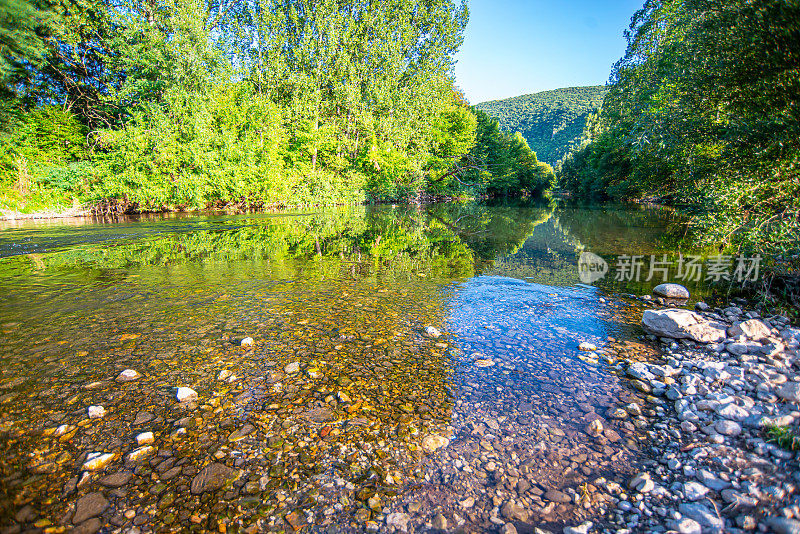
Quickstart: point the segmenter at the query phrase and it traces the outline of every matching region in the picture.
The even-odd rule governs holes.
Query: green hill
[[[501,129],[513,133],[517,131],[521,132],[532,150],[536,153],[539,160],[553,165],[567,154],[572,144],[580,140],[588,115],[600,107],[607,91],[606,86],[590,86],[557,89],[500,100],[479,103],[475,107],[498,119]]]

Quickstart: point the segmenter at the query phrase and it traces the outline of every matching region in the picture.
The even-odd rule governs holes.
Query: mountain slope
[[[475,107],[498,119],[501,129],[512,133],[519,131],[527,141],[531,149],[536,153],[539,160],[553,165],[567,154],[571,145],[580,140],[588,115],[600,107],[608,89],[604,86],[581,87],[564,88],[500,100],[479,103]]]

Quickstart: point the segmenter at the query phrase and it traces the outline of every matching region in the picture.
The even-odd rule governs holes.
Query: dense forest
[[[520,132],[540,160],[555,165],[575,146],[580,144],[582,134],[589,116],[600,108],[607,90],[606,86],[589,86],[558,89],[476,104],[476,108],[499,120],[501,130],[512,133]]]
[[[693,221],[698,237],[721,248],[731,246],[743,252],[794,255],[787,259],[798,263],[796,253],[800,248],[800,3],[777,0],[743,0],[711,1],[681,0],[648,0],[634,16],[627,35],[627,54],[613,67],[610,89],[600,112],[591,117],[584,132],[585,142],[568,156],[559,170],[560,186],[577,198],[647,199],[675,205],[694,215]]]
[[[460,47],[468,17],[467,5],[449,0],[413,1],[207,0],[121,0],[3,0],[0,4],[0,93],[0,209],[31,211],[75,205],[115,211],[280,206],[406,200],[435,196],[528,195],[549,189],[554,176],[523,141],[513,135],[500,133],[490,120],[475,113],[452,83],[453,56]]]

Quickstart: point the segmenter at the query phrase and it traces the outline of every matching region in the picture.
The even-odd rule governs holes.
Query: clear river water
[[[517,503],[524,524],[552,527],[602,520],[591,494],[600,483],[626,480],[649,453],[646,419],[613,419],[610,412],[644,399],[613,366],[620,358],[649,359],[657,354],[640,329],[641,302],[632,296],[649,294],[662,276],[647,279],[647,260],[640,276],[615,275],[615,266],[631,255],[675,259],[685,223],[670,211],[640,207],[602,206],[592,208],[484,206],[476,203],[359,207],[270,214],[144,216],[117,221],[75,220],[0,222],[0,527],[3,531],[90,532],[204,531],[231,532],[331,532],[385,529],[390,514],[409,514],[409,530],[423,531],[444,525],[474,532],[498,528],[509,500]],[[577,262],[582,252],[592,252],[610,264],[608,275],[586,284],[581,280]],[[695,298],[714,299],[713,286],[684,280]],[[191,388],[197,396],[179,403],[176,388]],[[589,427],[598,418],[605,430],[594,436]],[[578,350],[585,341],[598,350]]]

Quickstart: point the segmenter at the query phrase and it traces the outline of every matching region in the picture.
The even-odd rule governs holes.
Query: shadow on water
[[[416,509],[411,520],[421,524],[440,512],[480,529],[491,527],[496,495],[518,499],[529,523],[559,525],[594,516],[592,483],[600,476],[622,480],[640,458],[645,429],[636,418],[623,422],[607,414],[642,397],[609,368],[617,357],[647,358],[653,351],[637,341],[640,312],[635,303],[608,297],[607,289],[648,290],[646,286],[579,285],[576,258],[585,249],[611,254],[669,249],[669,227],[657,212],[616,210],[586,212],[545,206],[492,206],[456,204],[411,207],[348,208],[276,215],[148,217],[111,224],[20,224],[0,230],[0,351],[4,356],[0,387],[0,527],[12,528],[82,525],[205,531],[223,525],[255,531],[303,528],[361,531],[369,521],[383,521],[387,511]],[[183,385],[198,392],[198,400],[178,404],[174,390]],[[85,466],[90,453],[110,454],[108,465],[96,470]],[[134,369],[143,376],[129,383],[116,380],[124,369]],[[605,431],[590,437],[586,425],[602,419]],[[153,431],[154,444],[138,446],[136,435]],[[104,417],[89,418],[88,406],[104,406]],[[598,345],[598,351],[578,351],[580,341]],[[443,330],[440,338],[424,334],[427,325]],[[466,512],[460,503],[467,495],[476,501]],[[97,508],[87,515],[87,494]],[[253,346],[239,346],[245,337],[253,338]]]

